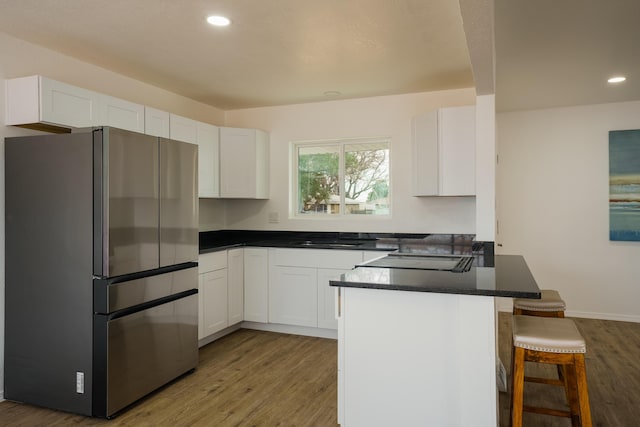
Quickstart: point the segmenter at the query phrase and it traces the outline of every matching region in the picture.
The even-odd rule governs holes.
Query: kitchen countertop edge
[[[541,295],[539,288],[523,257],[519,255],[494,255],[495,267],[472,267],[468,272],[456,273],[448,271],[422,271],[416,274],[416,270],[367,267],[358,267],[342,275],[339,280],[331,280],[330,285],[336,287],[422,292],[475,295],[484,296],[540,299]]]

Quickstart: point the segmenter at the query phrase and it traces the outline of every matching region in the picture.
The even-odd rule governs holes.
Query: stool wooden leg
[[[589,401],[587,383],[585,362],[584,358],[584,354],[580,353],[575,355],[575,364],[577,387],[579,402],[581,427],[591,427],[592,424]]]
[[[564,365],[564,372],[565,394],[570,408],[572,427],[580,427],[580,418],[579,395],[577,387],[576,372],[575,364]]]
[[[522,427],[524,381],[525,349],[518,347],[514,347],[512,360],[511,403],[511,427]]]

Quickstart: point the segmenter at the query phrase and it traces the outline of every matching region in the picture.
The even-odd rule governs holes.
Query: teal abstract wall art
[[[609,131],[609,209],[610,241],[640,241],[640,130]]]

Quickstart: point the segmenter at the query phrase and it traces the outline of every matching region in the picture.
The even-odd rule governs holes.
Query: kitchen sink
[[[333,248],[337,249],[342,248],[350,248],[357,247],[363,244],[360,242],[346,242],[324,241],[303,241],[294,243],[295,246],[315,248]]]

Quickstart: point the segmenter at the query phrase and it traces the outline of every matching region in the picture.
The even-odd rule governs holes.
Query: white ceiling
[[[340,92],[339,99],[462,88],[476,85],[479,93],[493,93],[493,0],[114,0],[0,0],[0,31],[225,110],[230,109],[321,101],[337,98],[325,92]],[[640,14],[640,0],[495,0],[496,52],[496,95],[499,110],[505,110],[640,99],[640,35],[636,21]],[[204,22],[209,14],[224,14],[233,21],[227,28],[213,28]],[[614,71],[625,73],[629,81],[613,89],[602,82]]]

